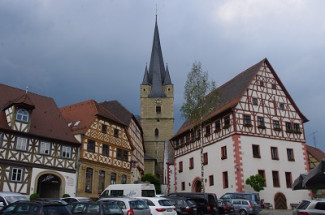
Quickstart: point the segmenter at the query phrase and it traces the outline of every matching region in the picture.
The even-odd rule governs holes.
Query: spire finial
[[[28,88],[30,87],[26,86],[25,92],[27,95],[28,92]]]
[[[156,15],[155,13],[156,18],[156,22],[157,22],[157,18],[158,14],[157,9],[157,2],[156,4]]]

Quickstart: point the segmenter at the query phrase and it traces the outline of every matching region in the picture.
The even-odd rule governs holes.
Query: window
[[[40,144],[40,146],[39,153],[45,155],[50,155],[50,151],[51,145],[49,142],[45,142],[41,141]]]
[[[243,122],[244,126],[250,126],[251,124],[251,116],[249,115],[243,115]]]
[[[92,192],[92,187],[93,173],[93,169],[91,168],[86,168],[86,173],[85,188],[85,192],[90,193]]]
[[[274,130],[280,130],[281,128],[280,129],[280,124],[278,120],[273,120],[273,126]]]
[[[257,106],[258,104],[258,99],[254,97],[253,99],[252,97],[252,104]]]
[[[181,160],[179,163],[179,172],[183,172],[183,162]]]
[[[223,172],[223,188],[228,188],[228,175],[227,171],[225,172]]]
[[[286,122],[286,131],[288,132],[292,132],[292,124],[290,122]]]
[[[296,133],[300,133],[300,127],[299,123],[294,123],[294,132]]]
[[[218,132],[221,130],[221,125],[220,120],[217,120],[215,123],[215,131]]]
[[[279,179],[279,175],[278,171],[272,171],[273,185],[275,187],[280,187]]]
[[[280,103],[279,106],[280,111],[281,110],[285,110],[285,104],[284,103]]]
[[[260,154],[260,150],[259,145],[252,145],[252,150],[254,159],[255,158],[261,158]]]
[[[117,148],[117,153],[116,158],[120,160],[127,161],[128,161],[128,151],[121,149]]]
[[[27,151],[28,145],[28,139],[26,138],[21,137],[17,137],[16,140],[16,144],[15,148],[16,150]]]
[[[271,158],[274,160],[278,160],[279,159],[278,156],[278,151],[277,147],[271,147]]]
[[[225,116],[224,121],[224,127],[228,128],[230,125],[230,116],[228,115],[229,116]]]
[[[107,133],[107,125],[105,125],[103,124],[101,128],[101,132],[103,133]]]
[[[0,133],[0,148],[2,145],[3,137],[3,133],[1,131]]]
[[[105,187],[105,171],[101,170],[99,170],[98,186],[98,193],[100,193],[104,191]]]
[[[88,139],[87,150],[89,152],[90,152],[94,153],[95,151],[95,141]]]
[[[227,158],[227,146],[223,146],[222,148],[221,146],[221,159],[223,160]]]
[[[113,173],[112,171],[111,176],[111,183],[109,184],[116,184],[116,173]]]
[[[102,155],[107,156],[109,155],[109,146],[105,144],[103,144],[102,147]]]
[[[264,119],[263,117],[257,117],[258,125],[258,127],[265,128],[265,124]]]
[[[209,136],[211,134],[210,125],[209,125],[205,127],[206,135],[207,136]]]
[[[286,184],[287,188],[291,188],[292,186],[292,179],[291,172],[285,172],[285,174]]]
[[[159,131],[157,127],[155,130],[155,137],[159,137]]]
[[[64,158],[70,159],[71,157],[71,147],[67,146],[62,146],[61,151],[61,157]]]
[[[18,109],[16,115],[16,120],[19,121],[24,122],[28,122],[29,120],[29,114],[27,110],[23,109]]]
[[[185,189],[185,182],[181,182],[181,190],[184,191]]]
[[[199,128],[197,131],[197,139],[200,139],[201,137],[201,130]]]
[[[207,165],[208,163],[208,153],[206,152],[204,153],[203,154],[203,165]]]
[[[156,113],[159,114],[161,113],[161,106],[156,106]]]
[[[288,147],[287,152],[288,161],[294,161],[295,159],[294,158],[294,154],[293,149],[289,149]]]
[[[210,175],[209,178],[209,186],[213,186],[214,184],[214,179],[213,175]]]
[[[189,159],[189,169],[193,169],[194,167],[194,158],[193,157]]]
[[[195,133],[193,131],[190,133],[191,139],[191,141],[194,141],[195,139]]]
[[[118,138],[119,136],[119,130],[118,129],[114,129],[114,137]]]
[[[272,89],[276,89],[276,84],[272,84]]]
[[[263,170],[258,170],[258,174],[262,176],[265,180],[264,185],[265,188],[266,186],[266,182],[265,171]]]
[[[260,81],[260,86],[263,87],[264,87],[264,82],[262,81]]]
[[[127,182],[127,176],[123,174],[121,178],[121,184],[126,184]]]
[[[11,172],[10,181],[13,182],[22,182],[23,178],[24,169],[22,168],[17,167],[13,167],[11,168]]]

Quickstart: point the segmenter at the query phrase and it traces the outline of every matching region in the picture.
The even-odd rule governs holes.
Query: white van
[[[152,184],[114,184],[110,185],[104,190],[100,196],[100,198],[113,197],[121,196],[132,197],[153,197],[156,195],[155,186]]]

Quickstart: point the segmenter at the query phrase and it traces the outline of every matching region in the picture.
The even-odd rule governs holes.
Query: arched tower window
[[[29,120],[29,114],[27,110],[23,109],[18,109],[16,115],[16,120],[19,121],[24,122],[28,122]]]
[[[155,132],[155,137],[158,137],[159,135],[159,131],[156,127]]]

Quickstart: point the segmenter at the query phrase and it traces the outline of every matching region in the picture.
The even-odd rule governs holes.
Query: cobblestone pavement
[[[292,210],[263,210],[258,214],[263,215],[290,215],[292,214]]]

